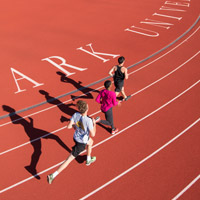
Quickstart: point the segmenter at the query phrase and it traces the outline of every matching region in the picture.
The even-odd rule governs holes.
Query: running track
[[[152,29],[160,33],[159,38],[155,39],[142,37],[137,35],[132,38],[123,31],[116,32],[120,29],[124,30],[129,23],[137,23],[157,12],[164,3],[157,0],[153,3],[145,1],[141,4],[138,0],[131,4],[128,0],[123,3],[124,9],[116,16],[114,10],[120,8],[120,2],[116,1],[87,3],[81,1],[78,6],[72,3],[68,5],[69,10],[65,13],[65,2],[55,3],[49,2],[45,18],[43,15],[45,4],[41,4],[40,9],[34,4],[27,5],[24,1],[21,5],[16,5],[18,9],[7,20],[13,24],[13,16],[18,16],[19,27],[29,27],[22,34],[32,36],[28,39],[18,34],[18,27],[15,26],[16,35],[11,42],[13,46],[21,44],[20,50],[4,51],[6,57],[2,60],[3,68],[1,85],[5,85],[5,81],[9,79],[13,81],[13,75],[6,73],[10,66],[5,60],[8,56],[15,55],[10,62],[19,64],[18,70],[31,74],[36,79],[46,83],[42,86],[34,88],[30,85],[22,85],[28,88],[26,92],[15,94],[16,88],[15,84],[2,87],[2,105],[7,105],[15,109],[23,119],[11,122],[10,117],[2,117],[1,122],[1,166],[1,199],[52,199],[84,199],[88,198],[97,199],[196,199],[200,196],[199,183],[200,166],[199,159],[200,148],[199,143],[199,123],[200,81],[199,60],[200,56],[199,43],[199,17],[197,1],[190,2],[190,6],[180,15],[184,18],[168,31],[161,30],[157,27]],[[73,95],[86,99],[90,106],[90,115],[95,117],[99,115],[103,117],[99,110],[99,106],[94,102],[98,90],[102,89],[103,79],[112,65],[116,63],[116,59],[110,58],[110,61],[104,63],[95,57],[88,57],[82,52],[78,51],[72,55],[71,51],[92,41],[96,41],[96,45],[101,44],[101,53],[108,49],[112,53],[117,53],[116,49],[127,58],[126,66],[129,66],[129,78],[126,82],[126,94],[132,94],[132,98],[121,106],[114,109],[115,124],[121,130],[115,135],[111,136],[107,130],[98,125],[93,152],[97,157],[96,163],[86,168],[83,154],[78,160],[73,162],[63,173],[58,176],[52,185],[48,185],[46,181],[47,174],[54,171],[57,166],[65,159],[73,143],[72,139],[73,131],[65,129],[66,122],[60,123],[61,116],[69,118],[75,109],[69,92],[73,90]],[[56,54],[64,57],[66,51],[72,61],[80,66],[84,63],[88,70],[71,75],[67,80],[63,81],[54,68],[50,68],[48,63],[41,62],[41,59]],[[30,162],[33,150],[29,138],[30,134],[34,135],[34,142],[39,141],[42,134],[42,154],[37,165],[37,170],[41,179],[39,181],[24,169]],[[83,17],[84,26],[78,26],[73,23],[68,22],[68,29],[63,28],[63,17],[71,17],[78,7],[82,9],[73,19],[75,23]],[[46,140],[45,136],[54,133],[69,147],[68,152],[54,140]],[[41,90],[47,91],[50,97],[64,96],[56,100],[56,105],[52,103],[42,103],[48,99],[38,91]],[[44,25],[48,17],[52,20],[47,27],[38,32],[30,33],[31,28]],[[107,24],[101,22],[100,12],[103,8],[106,17],[115,16],[115,20],[111,20]],[[49,31],[36,54],[33,53],[43,32],[47,33]],[[76,91],[79,80],[83,86],[90,85],[90,91]],[[3,43],[11,37],[11,30],[15,28],[8,25],[4,29],[8,33]],[[58,16],[59,22],[52,18],[51,11],[61,10]],[[33,117],[33,130],[27,125],[29,121],[28,117]],[[19,13],[21,9],[28,17],[26,22]],[[102,36],[100,25],[105,25],[105,35]],[[58,43],[53,43],[50,39],[56,38],[59,34]],[[33,11],[38,12],[33,20],[30,16]],[[117,23],[119,15],[124,25]],[[38,69],[42,70],[39,75],[34,76]],[[122,42],[117,46],[114,38]],[[25,50],[28,44],[34,49]],[[89,32],[93,33],[91,37],[84,35]],[[88,11],[88,16],[83,14],[82,10]],[[133,14],[126,15],[130,10],[134,10]],[[83,36],[77,40],[77,33]],[[77,53],[81,62],[75,59]],[[2,116],[9,114],[2,110]],[[66,48],[62,40],[69,44]],[[64,33],[69,33],[66,40]],[[70,42],[73,38],[76,39],[74,43]],[[9,49],[8,43],[5,50]],[[50,46],[54,47],[54,53]],[[24,127],[22,122],[27,123]],[[108,35],[112,32],[112,37]],[[108,38],[110,42],[105,42]],[[27,51],[27,54],[21,53]],[[29,22],[32,26],[28,26]],[[109,29],[110,25],[113,29]]]

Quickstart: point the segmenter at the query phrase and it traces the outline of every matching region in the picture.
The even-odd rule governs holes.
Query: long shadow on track
[[[91,88],[83,86],[81,81],[78,81],[78,82],[68,77],[63,73],[58,71],[57,73],[61,78],[60,77],[61,82],[68,83],[72,84],[73,86],[84,94],[84,96],[77,96],[71,95],[72,100],[79,99],[77,98],[86,99],[92,99],[94,98],[92,94],[90,93],[93,92],[99,93],[99,91],[97,90],[95,90]]]
[[[73,103],[67,104],[65,104],[58,99],[49,95],[49,93],[43,90],[39,90],[39,93],[45,96],[46,101],[50,104],[56,105],[62,112],[70,116],[72,116],[76,111],[77,113],[77,110],[71,107],[73,107],[77,106]],[[63,116],[61,116],[61,122],[68,121],[71,119]]]
[[[30,165],[26,166],[25,167],[26,170],[33,175],[36,179],[40,179],[40,178],[37,174],[36,166],[37,166],[39,159],[42,153],[41,148],[41,138],[48,139],[52,139],[56,141],[60,146],[66,150],[66,151],[71,152],[71,149],[67,146],[65,144],[58,136],[50,133],[44,130],[40,129],[34,127],[33,120],[30,116],[28,119],[30,120],[26,120],[17,114],[15,114],[15,110],[12,108],[6,105],[3,105],[3,110],[9,112],[10,118],[13,124],[19,124],[23,126],[26,133],[30,140],[30,143],[33,147],[34,151],[31,157],[31,160]]]

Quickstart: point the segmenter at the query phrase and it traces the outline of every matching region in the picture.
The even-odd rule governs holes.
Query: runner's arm
[[[71,129],[75,123],[73,123],[75,122],[71,119],[67,126],[68,129]]]
[[[93,129],[90,130],[90,135],[93,137],[95,137],[96,131],[96,122],[94,118],[92,118],[93,124]]]
[[[112,102],[114,106],[118,105],[119,102],[118,102],[116,98],[116,95],[113,91]]]
[[[128,79],[128,71],[125,67],[125,73],[124,71],[125,75],[125,79]]]
[[[113,73],[115,70],[115,66],[109,71],[109,75],[113,77]]]
[[[101,104],[101,92],[100,92],[97,97],[96,100],[96,102]]]

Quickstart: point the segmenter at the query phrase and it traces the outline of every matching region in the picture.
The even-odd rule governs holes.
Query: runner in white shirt
[[[81,152],[85,150],[85,149],[87,145],[87,159],[86,164],[87,166],[96,161],[96,157],[91,157],[92,148],[93,142],[92,138],[90,136],[94,137],[96,132],[96,123],[95,119],[91,119],[91,118],[87,116],[88,111],[89,107],[87,103],[85,101],[79,100],[77,103],[77,105],[79,112],[76,112],[72,117],[67,127],[70,130],[73,126],[75,129],[74,137],[73,137],[75,144],[72,148],[72,151],[70,155],[54,173],[47,176],[47,180],[50,185],[52,182],[58,174],[66,168],[72,160],[78,156]]]

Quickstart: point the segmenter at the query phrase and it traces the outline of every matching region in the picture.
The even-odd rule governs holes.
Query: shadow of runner
[[[87,160],[87,155],[79,155],[74,159],[80,164],[81,164],[85,161]]]
[[[91,88],[85,87],[83,86],[81,81],[76,82],[76,81],[68,77],[63,73],[59,71],[56,73],[61,76],[61,82],[69,83],[73,85],[77,90],[81,91],[84,95],[82,96],[77,96],[71,95],[72,100],[74,101],[76,99],[80,99],[78,98],[85,99],[93,99],[93,95],[90,93],[93,92],[99,93],[99,91],[97,90],[95,90]]]
[[[30,165],[26,166],[25,167],[26,170],[33,175],[36,179],[40,179],[40,177],[37,173],[36,167],[40,157],[42,153],[41,148],[41,138],[48,139],[52,139],[56,141],[60,146],[70,153],[71,153],[71,149],[67,146],[65,144],[58,136],[50,133],[44,130],[40,129],[34,127],[33,123],[33,119],[30,117],[29,116],[29,120],[26,120],[17,114],[16,114],[14,109],[6,105],[4,105],[2,106],[3,110],[8,112],[11,120],[13,124],[19,124],[23,126],[26,133],[30,140],[30,142],[34,150],[33,155],[32,153]]]
[[[104,124],[97,123],[97,125],[101,127],[107,131],[107,132],[111,133],[112,129],[103,125]]]
[[[61,111],[70,116],[71,116],[76,112],[78,111],[76,110],[70,107],[72,107],[72,106],[76,107],[76,105],[74,103],[66,104],[63,103],[58,99],[49,95],[49,93],[43,90],[39,90],[39,93],[45,96],[47,102],[51,104],[56,105]],[[60,120],[62,121],[60,122],[68,121],[71,119],[62,116]]]

